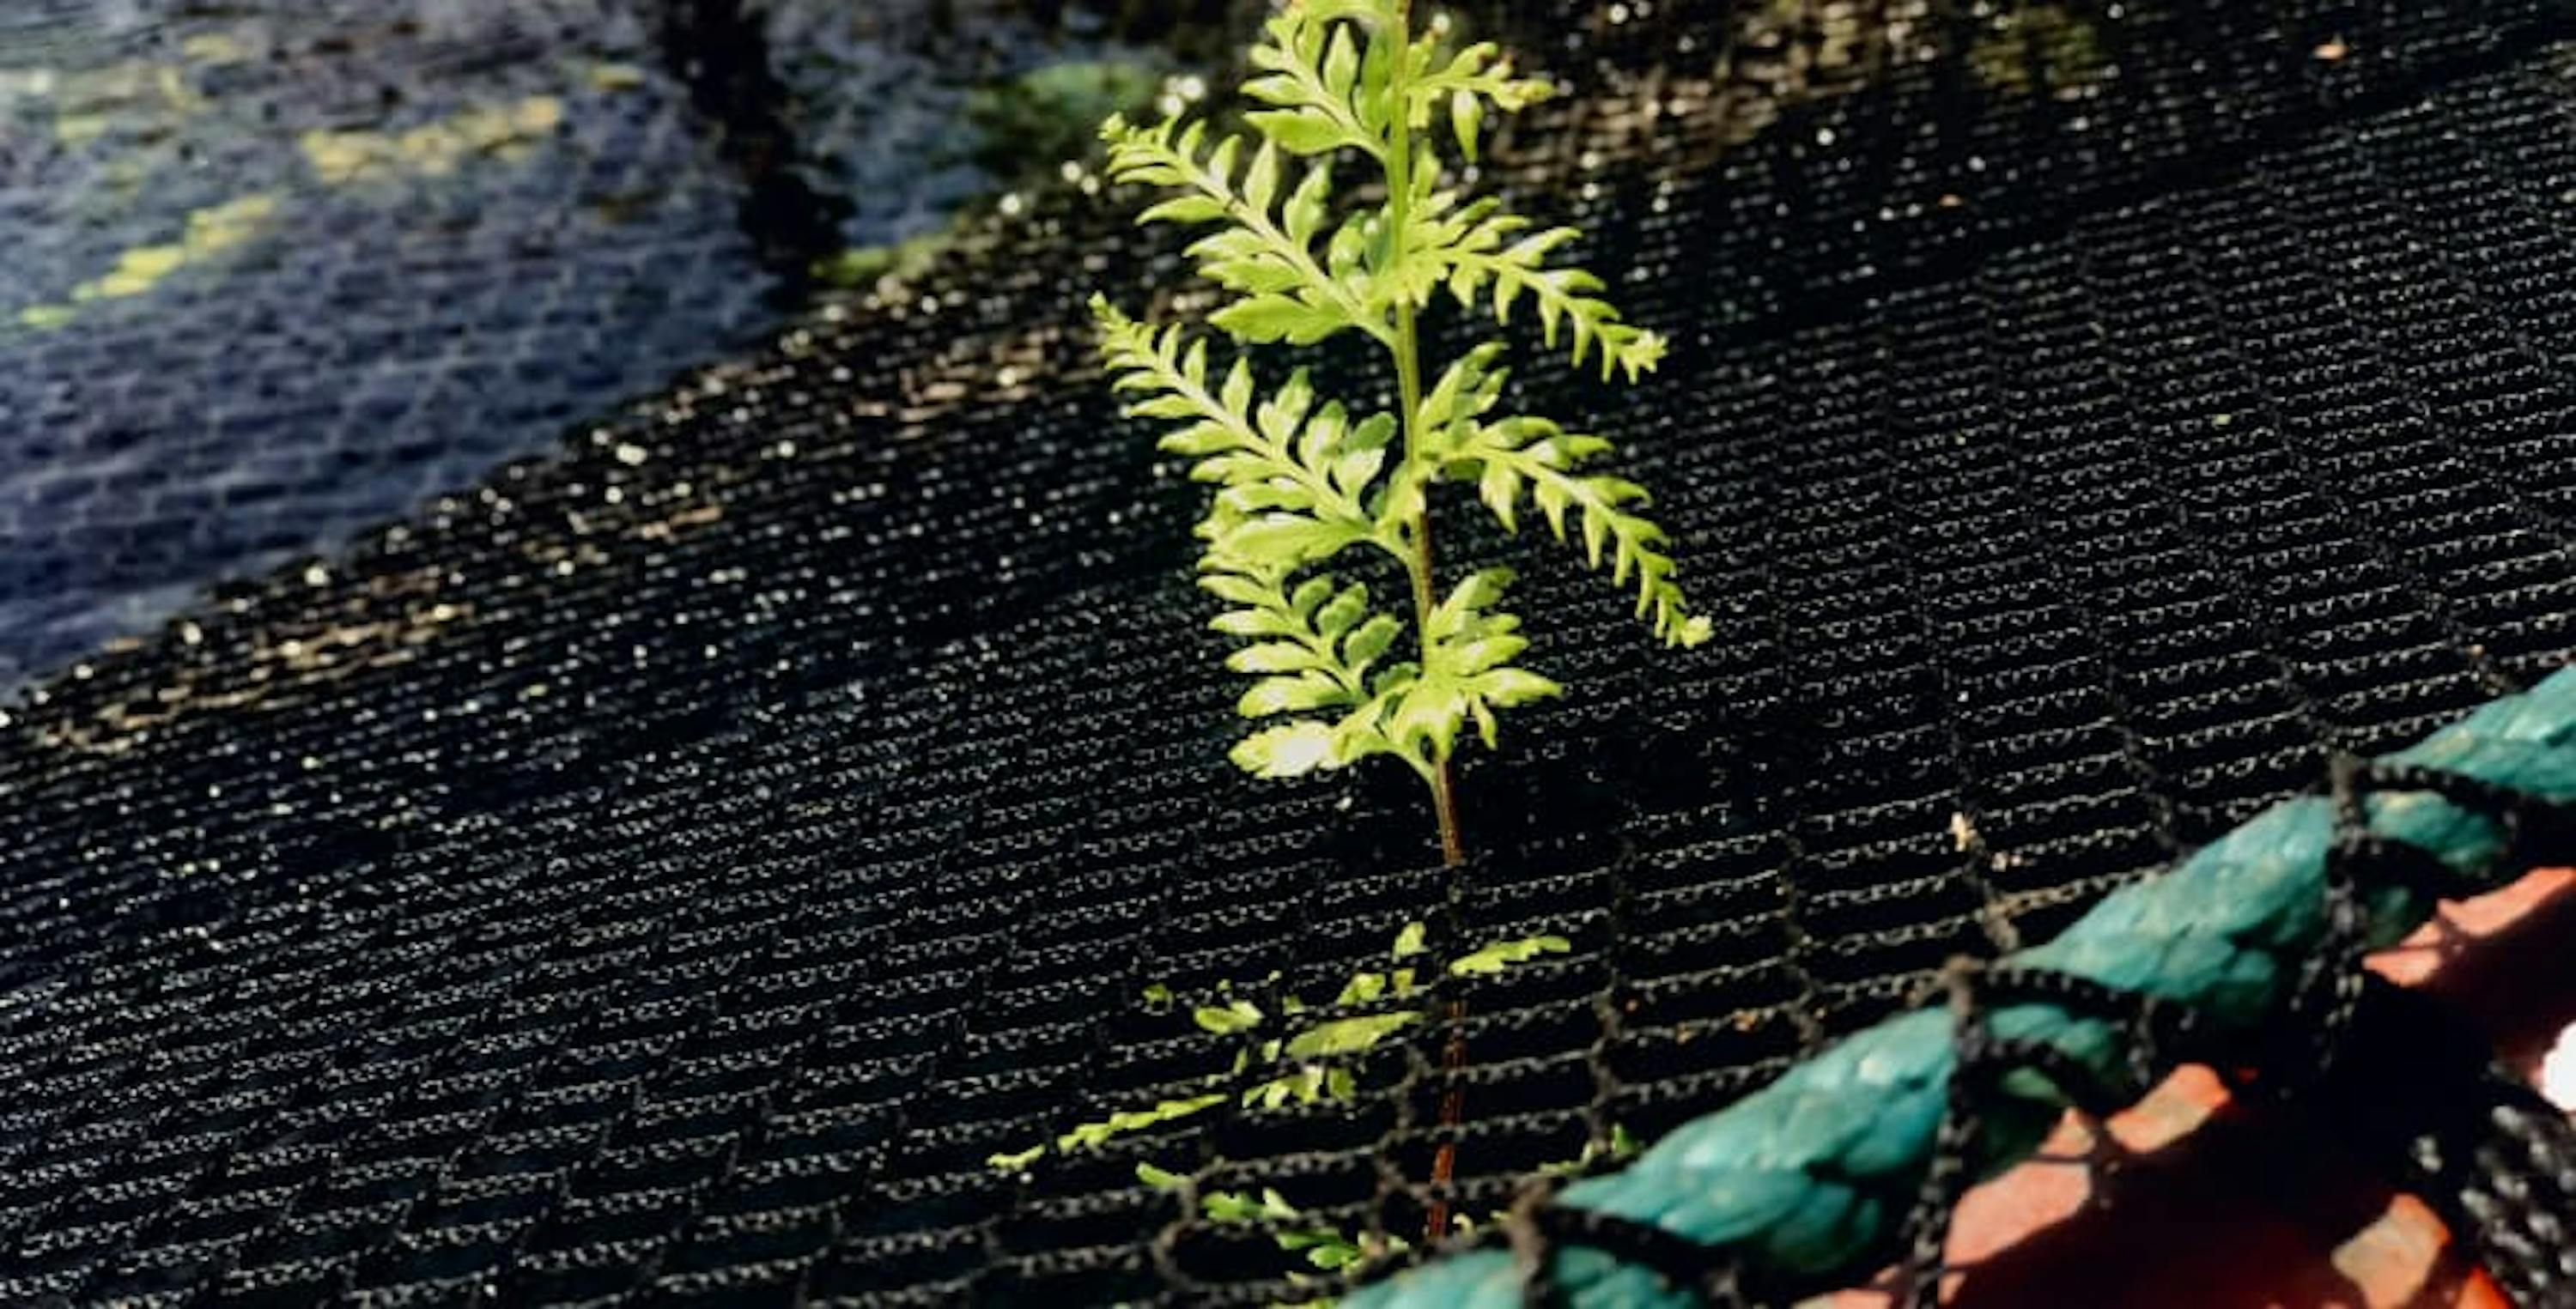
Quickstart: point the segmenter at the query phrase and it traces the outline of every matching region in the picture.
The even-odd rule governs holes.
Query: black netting
[[[1663,653],[1558,553],[1449,522],[1444,567],[1510,558],[1541,621],[1532,660],[1573,694],[1518,718],[1463,779],[1471,866],[1444,872],[1408,776],[1257,785],[1222,766],[1236,691],[1188,574],[1196,489],[1176,482],[1092,378],[1080,297],[1183,284],[1175,257],[1074,184],[1035,196],[914,293],[831,310],[351,547],[198,610],[14,710],[0,764],[0,1299],[303,1302],[354,1289],[393,1298],[953,1301],[1274,1300],[1298,1262],[1255,1228],[1196,1221],[1133,1171],[1151,1161],[1207,1190],[1276,1188],[1329,1224],[1420,1232],[1431,1158],[1454,1138],[1461,1212],[1506,1208],[1523,1176],[1616,1126],[1649,1138],[1929,988],[1945,959],[2046,936],[2106,889],[2324,776],[2330,752],[2390,749],[2576,649],[2576,384],[2576,27],[2555,3],[1747,6],[1634,2],[1488,19],[1573,92],[1519,125],[1490,171],[1530,209],[1578,223],[1631,316],[1674,337],[1664,374],[1620,392],[1524,362],[1530,408],[1588,419],[1654,488],[1720,636],[1691,654]],[[1440,1030],[1372,1055],[1351,1106],[1219,1110],[1015,1177],[984,1159],[1222,1072],[1237,1047],[1137,1004],[1142,987],[1242,983],[1325,997],[1415,918],[1443,945],[1551,931],[1574,951],[1462,989],[1462,1124],[1443,1132]]]

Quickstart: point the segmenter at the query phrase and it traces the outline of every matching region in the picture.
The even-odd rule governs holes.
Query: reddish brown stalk
[[[1454,1136],[1463,1114],[1463,1090],[1457,1077],[1464,1064],[1463,1002],[1453,1000],[1443,1008],[1448,1031],[1442,1054],[1443,1091],[1439,1119],[1443,1140],[1434,1159],[1430,1181],[1435,1194],[1427,1212],[1426,1244],[1437,1244],[1450,1224],[1448,1202],[1436,1194],[1454,1175],[1456,1152]],[[1378,37],[1392,42],[1395,49],[1388,98],[1398,108],[1390,124],[1386,160],[1389,201],[1388,226],[1396,233],[1407,231],[1411,193],[1412,147],[1408,127],[1404,50],[1410,45],[1409,4],[1398,0],[1395,30]],[[1412,303],[1400,296],[1395,299],[1393,339],[1388,343],[1396,365],[1407,461],[1418,458],[1424,446],[1420,429],[1421,389],[1418,341]],[[1410,524],[1414,550],[1408,567],[1414,599],[1417,634],[1428,662],[1431,616],[1437,602],[1435,561],[1427,509]],[[1447,759],[1435,759],[1425,776],[1432,790],[1444,866],[1453,870],[1465,864],[1465,857]]]
[[[1434,1192],[1426,1220],[1426,1242],[1435,1245],[1443,1238],[1450,1223],[1450,1209],[1445,1196],[1436,1194],[1450,1183],[1454,1174],[1457,1149],[1453,1134],[1463,1119],[1463,1088],[1457,1080],[1466,1058],[1463,1024],[1466,1009],[1463,1001],[1450,1001],[1443,1010],[1449,1031],[1442,1052],[1442,1073],[1446,1082],[1440,1104],[1439,1121],[1444,1138],[1436,1151],[1429,1178]]]

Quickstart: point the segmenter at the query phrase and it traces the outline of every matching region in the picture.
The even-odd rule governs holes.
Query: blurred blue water
[[[215,581],[260,573],[482,479],[499,463],[548,448],[573,425],[773,327],[795,308],[794,267],[746,224],[743,128],[682,81],[661,37],[672,0],[270,0],[212,8],[171,0],[20,0],[0,16],[0,439],[0,685],[21,685],[113,640],[148,632]],[[831,228],[850,246],[885,244],[937,229],[962,202],[1000,184],[976,159],[965,108],[974,88],[1051,60],[1095,57],[1105,45],[1005,11],[978,15],[969,39],[932,27],[954,7],[935,0],[790,0],[759,17],[777,47],[778,121],[798,136],[796,176],[836,206]]]

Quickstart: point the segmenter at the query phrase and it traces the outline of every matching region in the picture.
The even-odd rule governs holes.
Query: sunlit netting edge
[[[1527,1197],[1512,1221],[1485,1238],[1512,1248],[1468,1251],[1361,1290],[1348,1303],[1364,1306],[1561,1304],[1630,1306],[1768,1302],[1826,1288],[1898,1258],[1905,1297],[1932,1305],[1948,1216],[1972,1175],[2026,1158],[2066,1105],[2102,1113],[2135,1098],[2179,1062],[2204,1060],[2298,1084],[2326,1075],[2370,998],[2358,959],[2421,924],[2439,897],[2470,893],[2569,852],[2564,806],[2576,797],[2576,669],[2565,669],[2525,693],[2500,698],[2411,748],[2370,763],[2339,763],[2330,793],[2278,803],[2165,874],[2115,891],[2050,943],[1949,973],[1950,1005],[1892,1017],[1799,1064],[1765,1089],[1672,1131],[1627,1167]],[[2507,1183],[2510,1206],[2480,1194],[2443,1197],[2494,1274],[2522,1304],[2564,1304],[2572,1278],[2530,1230],[2556,1231],[2576,1202],[2560,1175],[2575,1158],[2568,1123],[2524,1092],[2496,1094],[2488,1128],[2517,1138],[2540,1194]]]

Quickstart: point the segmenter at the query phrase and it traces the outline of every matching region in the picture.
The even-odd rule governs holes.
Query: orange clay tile
[[[1958,1309],[2081,1306],[2091,1309],[2228,1309],[2509,1309],[2492,1282],[2461,1260],[2439,1218],[2413,1197],[2390,1193],[2292,1122],[2249,1116],[2208,1070],[2191,1066],[2098,1129],[2070,1114],[2033,1159],[1969,1193],[1952,1228],[1945,1299]],[[2473,902],[2449,903],[2424,927],[2369,963],[2394,981],[2443,993],[2487,1026],[2510,1062],[2530,1073],[2576,1014],[2576,985],[2533,986],[2532,979],[2567,971],[2540,967],[2576,935],[2576,870],[2543,870]],[[1818,1298],[1811,1309],[1882,1309],[1889,1301],[1883,1276],[1877,1286]]]

